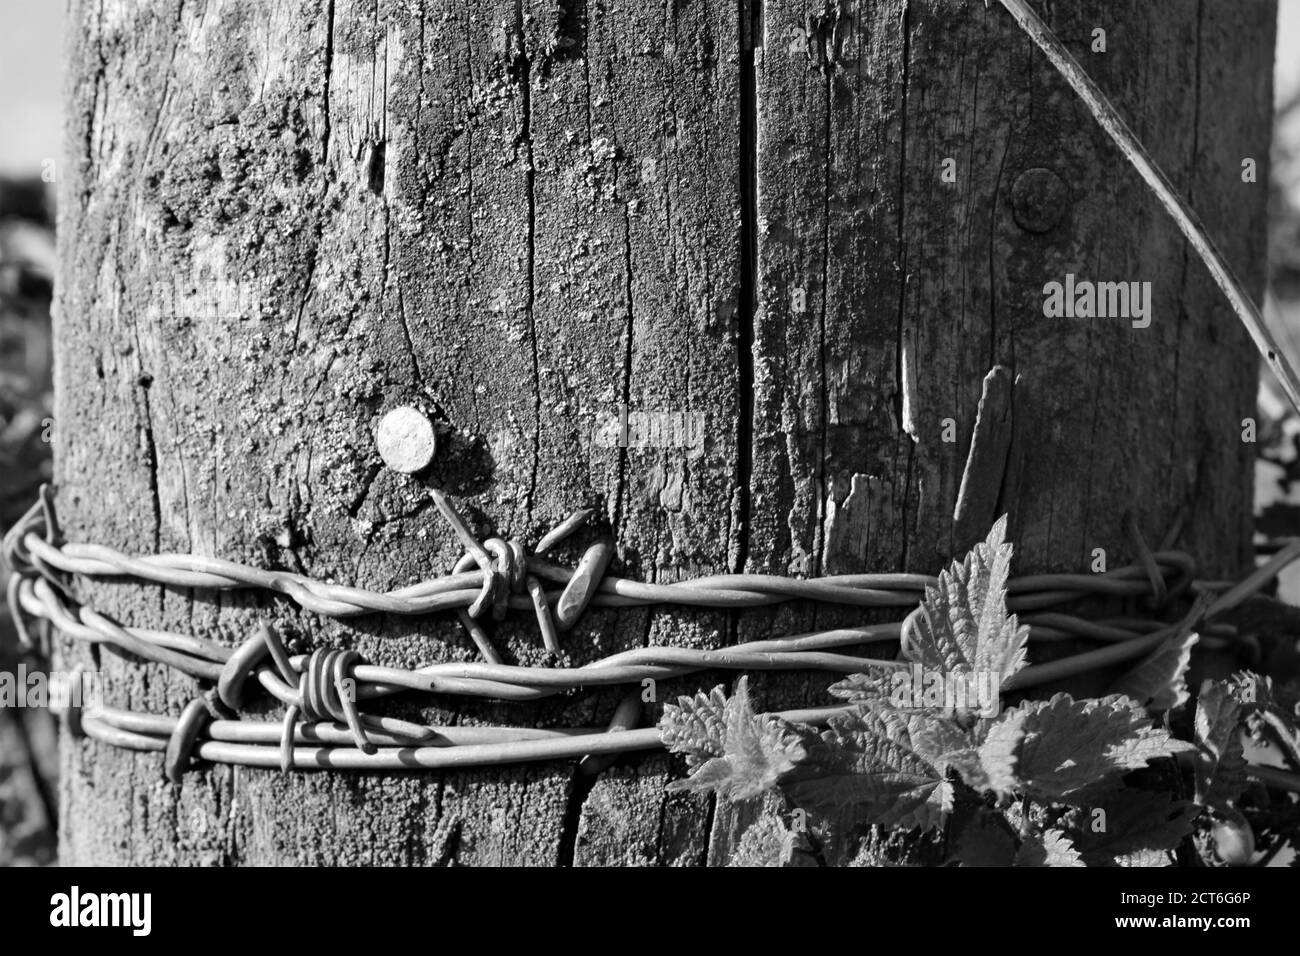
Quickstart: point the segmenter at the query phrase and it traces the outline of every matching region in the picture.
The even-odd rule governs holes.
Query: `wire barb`
[[[532,555],[520,541],[491,537],[480,546],[444,495],[441,509],[466,550],[450,574],[383,593],[323,582],[299,575],[187,555],[127,556],[106,547],[57,541],[49,498],[36,504],[4,538],[4,557],[15,571],[6,590],[14,614],[53,623],[65,636],[175,668],[211,686],[193,700],[178,720],[98,707],[80,715],[86,736],[122,747],[164,751],[167,776],[176,781],[194,758],[294,770],[312,767],[395,769],[482,765],[537,759],[581,758],[584,774],[607,767],[609,755],[658,747],[655,729],[634,729],[641,712],[640,684],[710,670],[816,670],[840,675],[907,665],[849,652],[883,642],[907,643],[926,608],[923,598],[937,578],[910,574],[849,574],[802,580],[755,574],[719,574],[666,586],[611,576],[614,541],[598,537],[571,569],[539,557],[586,523],[590,513],[575,513],[542,538]],[[182,587],[262,588],[286,595],[308,610],[339,618],[379,612],[413,615],[454,608],[480,651],[481,661],[434,663],[410,669],[370,664],[355,650],[320,648],[291,656],[272,624],[263,621],[234,649],[194,635],[121,625],[76,600],[56,577],[66,574],[142,581]],[[1089,596],[1173,599],[1207,590],[1188,554],[1148,550],[1130,515],[1124,524],[1138,551],[1138,563],[1097,574],[1046,574],[1014,577],[1007,584],[1007,610],[1024,614],[1031,641],[1100,640],[1106,646],[1022,669],[1002,684],[1010,692],[1144,655],[1174,633],[1246,598],[1300,555],[1300,543],[1289,546],[1239,585],[1229,587],[1209,606],[1204,598],[1193,607],[1194,622],[1121,617],[1094,622],[1064,612],[1064,607]],[[559,633],[574,627],[588,607],[637,607],[661,604],[710,608],[763,607],[794,600],[814,600],[860,607],[907,609],[903,621],[789,635],[716,649],[654,646],[632,648],[580,666],[563,666]],[[608,728],[439,728],[364,712],[361,703],[409,692],[506,701],[534,701],[588,687],[627,687]],[[547,666],[508,665],[492,647],[479,619],[491,607],[494,618],[514,610],[533,612],[550,659]],[[287,708],[279,725],[232,719],[243,709],[250,677]],[[803,712],[819,719],[834,708]]]

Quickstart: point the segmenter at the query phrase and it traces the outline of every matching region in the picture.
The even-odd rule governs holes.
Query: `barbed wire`
[[[591,512],[576,512],[543,536],[531,550],[518,541],[475,538],[444,494],[434,490],[434,503],[466,549],[450,574],[384,592],[325,582],[292,572],[263,570],[220,559],[181,554],[132,557],[106,546],[60,542],[50,489],[43,486],[38,501],[4,537],[2,553],[12,572],[5,592],[22,640],[32,643],[25,618],[47,621],[70,638],[173,668],[210,686],[174,718],[94,706],[70,715],[70,722],[93,738],[119,746],[166,752],[168,774],[177,781],[192,757],[257,766],[393,769],[476,765],[582,756],[592,763],[603,755],[658,747],[657,730],[636,730],[642,684],[708,670],[797,670],[847,674],[909,666],[843,651],[909,639],[926,591],[939,579],[918,574],[847,574],[802,580],[755,574],[722,574],[671,584],[641,583],[609,574],[614,543],[602,537],[570,569],[541,557],[588,522]],[[1222,643],[1236,639],[1232,627],[1203,623],[1255,591],[1300,554],[1300,543],[1291,544],[1240,584],[1195,581],[1195,561],[1182,551],[1152,551],[1129,529],[1139,559],[1132,565],[1094,574],[1039,574],[1009,580],[1007,608],[1020,614],[1034,644],[1086,638],[1105,646],[1026,667],[1001,683],[1005,694],[1140,657],[1173,635],[1199,626],[1205,641]],[[370,664],[355,651],[324,648],[291,656],[273,625],[263,621],[235,648],[195,635],[123,625],[73,598],[70,577],[128,578],[169,587],[272,590],[315,613],[342,619],[375,612],[415,616],[453,609],[461,618],[483,660],[433,663],[412,669]],[[626,650],[580,666],[526,666],[502,662],[480,622],[531,609],[543,644],[554,655],[562,651],[562,637],[589,607],[685,606],[721,609],[764,607],[797,599],[868,608],[909,608],[902,621],[788,635],[713,649],[650,646]],[[533,701],[586,688],[632,686],[607,729],[440,728],[361,711],[358,703],[408,691],[502,701]],[[1191,592],[1196,599],[1180,621],[1122,617],[1089,620],[1058,609],[1091,596],[1145,598],[1164,605]],[[250,677],[287,709],[279,725],[236,719]],[[818,723],[841,708],[798,711]]]
[[[73,718],[93,738],[131,749],[165,752],[168,775],[177,781],[192,758],[257,766],[393,769],[464,766],[603,755],[660,747],[657,730],[631,728],[639,709],[635,692],[624,699],[607,729],[438,728],[360,712],[356,702],[407,690],[509,700],[531,700],[580,688],[678,676],[705,669],[810,669],[844,673],[899,665],[830,651],[884,641],[908,642],[924,593],[937,579],[921,575],[841,575],[805,580],[746,574],[720,575],[667,585],[633,581],[606,574],[615,549],[608,538],[592,543],[572,570],[548,561],[542,556],[587,522],[590,512],[576,512],[527,550],[519,540],[476,539],[442,493],[433,491],[434,501],[467,550],[448,575],[383,593],[325,582],[290,572],[261,570],[214,558],[174,554],[134,557],[94,544],[59,544],[47,487],[38,502],[4,538],[3,554],[11,569],[5,596],[23,642],[32,644],[23,614],[50,622],[67,636],[163,664],[216,686],[188,704],[178,719],[99,707]],[[234,649],[192,635],[123,626],[73,599],[64,577],[128,577],[167,586],[224,590],[255,587],[283,594],[311,613],[343,618],[372,613],[414,615],[454,609],[484,661],[433,665],[411,670],[369,665],[354,651],[325,650],[291,657],[268,623]],[[1106,642],[1106,647],[1023,668],[1003,684],[1003,690],[1018,690],[1141,656],[1176,633],[1204,625],[1204,620],[1246,598],[1300,554],[1295,542],[1235,586],[1193,581],[1194,562],[1180,551],[1151,552],[1131,525],[1139,563],[1098,575],[1037,575],[1010,581],[1008,610],[1025,614],[1032,641],[1086,638]],[[505,665],[480,623],[486,612],[499,621],[513,610],[533,610],[542,644],[554,656],[562,651],[561,637],[589,607],[639,607],[663,604],[723,609],[753,608],[806,599],[861,608],[913,608],[902,622],[804,634],[716,649],[638,648],[574,669]],[[1071,85],[1151,186],[1198,252],[1298,408],[1300,382],[1204,229],[1099,90],[1056,37],[1022,0],[1000,0]],[[1045,610],[1095,595],[1150,598],[1157,610],[1190,589],[1197,593],[1191,609],[1175,624],[1118,617],[1097,622]],[[253,676],[287,708],[283,724],[227,719],[241,705],[244,683]],[[837,708],[780,713],[797,722],[820,723]],[[1255,779],[1281,776],[1269,768],[1251,767]],[[1271,783],[1297,790],[1293,777]],[[1219,628],[1217,639],[1231,639],[1231,630]]]
[[[102,707],[81,719],[88,737],[130,750],[164,752],[168,776],[178,783],[190,759],[263,768],[380,771],[462,768],[581,758],[580,770],[592,774],[603,764],[596,762],[629,753],[663,749],[657,728],[633,729],[612,721],[610,728],[429,727],[426,745],[399,744],[368,752],[346,746],[348,728],[328,723],[298,725],[289,736],[274,722],[215,720],[203,724],[203,732],[177,738],[185,720]],[[1249,779],[1279,790],[1300,794],[1300,776],[1271,766],[1248,764],[1244,772]],[[794,723],[821,726],[837,713],[848,713],[852,706],[776,711],[772,715]],[[1187,762],[1192,755],[1180,752],[1177,759]]]

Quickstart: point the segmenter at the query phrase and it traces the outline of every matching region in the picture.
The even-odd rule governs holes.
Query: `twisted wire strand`
[[[660,749],[662,745],[657,728],[569,728],[542,730],[531,728],[435,728],[436,744],[379,748],[368,753],[354,747],[327,745],[327,741],[340,740],[346,728],[317,725],[296,728],[290,744],[294,769],[400,770],[495,765],[555,759],[570,759]],[[282,767],[282,729],[274,722],[213,721],[206,727],[206,736],[196,740],[190,755],[206,761],[272,768]],[[185,728],[184,720],[100,707],[81,716],[83,729],[92,739],[135,750],[164,752]],[[782,719],[818,726],[847,707],[828,707],[777,712]]]
[[[19,573],[24,565],[91,577],[128,577],[176,587],[222,590],[259,588],[284,594],[306,610],[339,619],[370,613],[420,615],[448,609],[465,609],[476,618],[484,612],[477,603],[490,581],[504,573],[495,561],[489,570],[463,570],[385,592],[317,581],[296,572],[263,570],[223,559],[171,553],[133,557],[103,545],[69,543],[58,546],[40,536],[32,526],[44,520],[34,507],[13,530],[22,532],[6,542],[7,558]],[[613,608],[668,604],[722,609],[760,607],[795,600],[812,600],[858,607],[914,607],[928,587],[937,587],[938,577],[914,574],[843,574],[811,579],[794,579],[758,574],[723,574],[667,584],[640,582],[609,575],[600,578],[591,595],[590,606]],[[1135,597],[1151,593],[1147,569],[1136,565],[1097,574],[1043,574],[1011,579],[1008,610],[1029,610],[1071,601],[1091,594]],[[1188,554],[1163,550],[1149,555],[1162,571],[1176,571],[1167,591],[1173,597],[1189,586],[1195,563]],[[536,578],[569,587],[582,574],[531,554],[526,559],[527,572]],[[535,610],[535,601],[525,594],[511,593],[497,602],[513,610]],[[545,591],[547,606],[560,605],[565,591]]]
[[[479,765],[577,756],[591,769],[618,753],[659,747],[657,730],[634,728],[641,709],[637,691],[628,692],[607,729],[441,728],[363,712],[357,703],[407,691],[512,701],[536,700],[589,687],[632,685],[712,669],[815,670],[841,674],[909,666],[839,651],[908,639],[936,577],[911,574],[845,574],[802,581],[758,574],[722,574],[666,585],[632,581],[607,574],[613,546],[606,538],[589,547],[572,569],[541,556],[586,523],[589,512],[577,512],[545,534],[531,553],[519,542],[490,537],[480,545],[443,494],[434,500],[466,549],[451,574],[383,592],[318,581],[299,574],[254,568],[219,559],[173,554],[133,557],[103,546],[61,543],[47,488],[40,499],[3,539],[3,556],[13,570],[5,595],[24,635],[23,615],[50,622],[67,636],[169,666],[216,687],[172,718],[92,706],[69,717],[94,739],[137,749],[164,751],[167,775],[176,781],[194,758],[283,768],[395,769]],[[435,663],[410,670],[367,663],[354,651],[319,649],[308,655],[289,655],[273,626],[262,624],[236,649],[193,635],[121,625],[73,599],[67,577],[133,578],[168,586],[220,589],[261,588],[283,594],[307,610],[342,618],[371,613],[421,614],[454,608],[483,660]],[[1151,551],[1131,527],[1139,562],[1104,573],[1028,575],[1008,581],[1008,609],[1021,612],[1033,643],[1083,638],[1102,642],[1103,647],[1025,668],[1001,684],[1008,693],[1140,656],[1174,634],[1247,597],[1300,553],[1295,542],[1241,583],[1197,583],[1191,556],[1172,550]],[[534,611],[543,644],[552,653],[586,607],[633,607],[667,604],[714,608],[759,607],[792,600],[816,600],[852,606],[911,609],[903,621],[783,636],[715,649],[641,646],[577,667],[526,666],[503,663],[478,621],[486,615],[501,619],[511,609]],[[1169,600],[1190,591],[1200,596],[1182,622],[1122,617],[1093,621],[1052,609],[1092,595]],[[269,723],[224,719],[242,709],[244,684],[251,678],[287,708],[283,721]],[[818,723],[842,707],[795,711],[803,722]],[[1231,627],[1206,627],[1211,642],[1233,640]]]
[[[436,744],[383,748],[370,753],[346,746],[329,745],[346,739],[346,728],[320,724],[300,727],[288,742],[293,767],[304,770],[323,769],[386,771],[477,767],[565,759],[588,759],[663,748],[657,728],[569,728],[541,730],[533,728],[429,728],[440,733]],[[281,739],[279,726],[269,722],[213,720],[194,745],[191,756],[205,761],[268,768],[282,767],[283,745],[267,745]],[[165,751],[181,726],[181,719],[102,708],[81,718],[88,737],[116,746],[141,751]],[[1245,772],[1248,777],[1271,788],[1300,794],[1300,776],[1271,767],[1249,764]],[[774,712],[774,716],[796,723],[821,726],[836,714],[850,712],[852,707],[830,707]],[[1194,759],[1194,755],[1179,753],[1178,760]]]
[[[581,667],[562,668],[488,663],[435,663],[411,670],[360,663],[352,667],[357,699],[370,699],[408,690],[512,700],[532,700],[589,686],[601,686],[680,676],[704,669],[805,669],[854,674],[866,666],[889,667],[898,663],[830,651],[901,639],[906,621],[798,634],[715,649],[644,647],[620,652]],[[42,578],[21,580],[18,590],[19,608],[30,617],[48,620],[68,636],[169,665],[198,679],[218,680],[237,651],[192,635],[122,626],[64,596]],[[1105,640],[1114,647],[1110,659],[1129,659],[1168,636],[1173,628],[1146,621],[1095,622],[1058,612],[1040,620],[1027,616],[1031,642],[1083,637]],[[268,669],[257,672],[262,684],[284,703],[304,705],[297,681],[307,658],[299,655],[289,659],[293,677]],[[1043,682],[1041,665],[1030,665],[1005,684],[1006,689],[1021,689]],[[1134,569],[1117,569],[1114,574],[1121,575]]]

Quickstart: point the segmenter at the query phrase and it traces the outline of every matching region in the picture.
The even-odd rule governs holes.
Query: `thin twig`
[[[1087,74],[1069,51],[1024,0],[998,0],[1040,48],[1084,102],[1094,117],[1140,174],[1172,217],[1205,264],[1213,278],[1250,334],[1264,360],[1275,375],[1296,411],[1300,413],[1300,379],[1280,348],[1250,295],[1222,255],[1195,213],[1184,201],[1101,90]]]

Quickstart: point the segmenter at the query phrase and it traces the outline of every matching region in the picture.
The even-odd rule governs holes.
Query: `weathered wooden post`
[[[625,575],[657,582],[722,571],[935,570],[959,546],[953,518],[984,378],[998,364],[1021,381],[1006,397],[1014,448],[982,467],[969,527],[1009,510],[1020,570],[1081,568],[1095,546],[1126,554],[1120,518],[1129,507],[1155,540],[1187,509],[1180,542],[1214,575],[1239,570],[1249,556],[1251,447],[1239,439],[1255,395],[1254,349],[1173,227],[1069,90],[1002,10],[963,0],[418,3],[348,0],[300,4],[72,3],[68,149],[60,196],[62,262],[57,305],[57,499],[66,536],[135,552],[189,551],[386,589],[446,570],[460,550],[434,517],[427,486],[452,494],[480,530],[533,538],[575,507],[592,505],[616,538]],[[735,813],[663,787],[676,768],[666,756],[622,760],[593,777],[566,763],[406,774],[291,774],[220,766],[168,785],[156,757],[65,739],[61,858],[68,863],[720,863],[728,858]],[[1266,176],[1242,183],[1243,157],[1268,162],[1274,5],[1213,0],[1089,0],[1051,8],[1051,21],[1200,211],[1241,273],[1262,285]],[[322,620],[262,597],[95,583],[85,595],[120,621],[239,639],[260,619],[273,618],[298,649],[349,645],[381,664],[468,658],[473,649],[453,617]],[[704,646],[813,625],[814,611],[796,606],[770,612],[605,611],[584,620],[564,641],[570,664],[648,642]],[[113,702],[173,715],[193,693],[188,678],[66,645],[64,658],[102,668]],[[1044,285],[1075,280],[1150,284],[1149,317],[1047,318]],[[373,435],[383,413],[400,404],[421,407],[439,426],[437,458],[420,479],[384,467]],[[537,705],[420,707],[424,719],[604,723],[619,698],[609,690]],[[785,677],[755,684],[768,703],[820,699],[826,680]],[[536,662],[537,644],[504,628],[496,635],[507,656]]]

